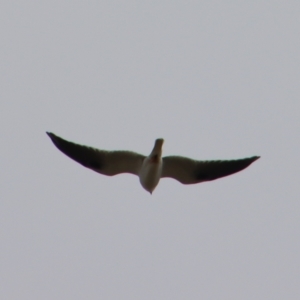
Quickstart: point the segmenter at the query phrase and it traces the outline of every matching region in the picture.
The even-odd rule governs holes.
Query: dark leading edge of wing
[[[96,149],[89,147],[80,145],[63,139],[50,132],[46,132],[51,139],[54,144],[59,150],[72,159],[84,166],[91,169],[99,171],[104,167],[104,162],[103,157],[101,160],[101,152]]]

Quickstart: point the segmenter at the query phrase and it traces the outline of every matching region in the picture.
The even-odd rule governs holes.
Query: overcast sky
[[[173,299],[300,299],[300,294],[300,203],[299,183],[300,75],[300,23],[299,19],[300,5],[298,1],[132,1],[74,1],[69,0],[29,1],[2,1],[0,9],[0,126],[1,138],[0,179],[0,299],[25,299]],[[165,138],[164,155],[182,155],[197,159],[232,159],[260,155],[261,159],[242,172],[216,181],[190,186],[182,185],[173,179],[162,179],[152,196],[140,186],[138,178],[132,175],[103,176],[82,167],[57,150],[44,132],[51,131],[65,139],[107,150],[119,149],[132,150],[148,156],[157,137]]]

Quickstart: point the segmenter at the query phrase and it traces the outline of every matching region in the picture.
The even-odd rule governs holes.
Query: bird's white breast
[[[162,170],[162,161],[161,157],[152,157],[150,156],[146,158],[145,159],[142,165],[139,176],[140,182],[144,189],[152,193],[155,188],[159,182],[161,176]]]

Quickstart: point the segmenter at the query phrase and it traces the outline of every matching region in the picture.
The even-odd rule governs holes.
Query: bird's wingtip
[[[46,134],[52,139],[57,137],[54,133],[46,131]]]
[[[258,160],[259,158],[260,160],[260,156],[254,156],[250,158],[250,164],[251,164]]]
[[[56,135],[51,132],[46,132],[46,133],[52,141],[52,142],[56,143],[54,142],[57,142],[58,138]]]

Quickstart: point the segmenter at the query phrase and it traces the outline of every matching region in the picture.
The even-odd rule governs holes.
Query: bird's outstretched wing
[[[170,177],[175,179],[184,184],[193,184],[213,180],[233,174],[242,170],[248,167],[252,163],[259,158],[259,156],[255,156],[248,158],[233,160],[207,161],[199,161],[191,159],[185,157],[175,156],[168,156],[163,158],[163,162],[162,177]]]
[[[124,173],[130,173],[136,175],[138,175],[143,161],[145,156],[134,152],[128,151],[111,151],[99,150],[94,148],[81,145],[65,140],[59,137],[52,133],[47,132],[48,136],[49,136],[56,147],[66,155],[77,162],[84,166],[104,175],[112,176],[117,174]]]

